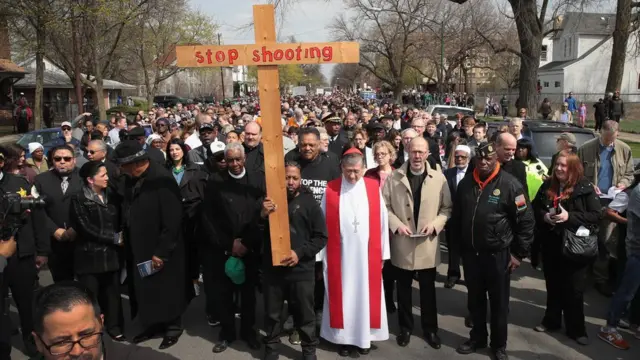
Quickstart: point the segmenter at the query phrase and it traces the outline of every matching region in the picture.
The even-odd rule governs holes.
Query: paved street
[[[526,262],[512,277],[511,307],[508,348],[511,359],[526,360],[614,359],[623,360],[640,359],[640,342],[627,332],[624,333],[632,345],[632,349],[626,352],[615,349],[597,338],[597,329],[602,323],[608,300],[590,289],[585,299],[585,312],[587,316],[587,328],[592,344],[586,347],[578,345],[561,333],[552,335],[536,333],[532,329],[541,320],[544,310],[545,297],[544,282],[541,272],[536,272]],[[455,349],[468,335],[468,329],[464,327],[463,316],[466,311],[466,289],[461,284],[450,290],[442,287],[443,276],[439,278],[437,291],[440,333],[443,343],[442,349],[436,351],[427,346],[425,341],[414,335],[408,348],[399,348],[394,341],[398,329],[396,316],[390,316],[391,337],[388,341],[377,344],[378,349],[361,358],[378,359],[489,359],[488,352],[463,356],[455,353]],[[206,359],[235,360],[260,358],[261,352],[248,353],[248,348],[240,340],[223,354],[213,354],[211,351],[218,329],[212,330],[205,322],[203,297],[193,301],[184,317],[185,332],[178,343],[168,351],[181,359]],[[323,341],[318,352],[319,359],[340,359],[332,345]],[[299,355],[299,347],[292,347],[285,338],[281,359],[297,359]],[[27,358],[20,352],[21,340],[17,335],[14,339],[14,360],[22,360]],[[130,324],[126,332],[129,339],[138,331],[135,324]],[[154,339],[142,344],[156,349],[161,339]],[[46,285],[51,282],[49,274],[43,272],[41,282]],[[438,269],[440,274],[446,274],[446,265],[442,264]],[[418,325],[419,309],[414,306],[414,316]],[[414,289],[414,305],[417,304],[418,290]],[[259,296],[258,310],[262,306]],[[16,320],[15,308],[12,308]]]

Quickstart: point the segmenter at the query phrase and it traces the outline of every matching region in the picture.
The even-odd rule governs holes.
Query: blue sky
[[[334,17],[344,10],[342,0],[297,0],[296,4],[288,8],[286,22],[277,24],[278,39],[286,39],[293,34],[298,41],[309,42],[323,42],[331,40],[331,33],[325,28],[330,25]],[[267,3],[267,0],[191,0],[192,6],[212,16],[220,26],[223,43],[228,44],[254,43],[254,34],[252,28],[246,29],[246,25],[251,23],[252,17],[252,5]],[[322,65],[322,71],[329,80],[332,65]]]

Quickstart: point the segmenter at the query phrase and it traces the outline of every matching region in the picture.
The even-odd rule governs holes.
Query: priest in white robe
[[[383,341],[389,338],[388,327],[382,282],[382,268],[384,260],[390,259],[388,217],[388,213],[377,182],[363,177],[365,171],[362,153],[353,147],[344,153],[341,164],[342,177],[328,183],[321,205],[327,221],[328,237],[327,245],[317,256],[317,261],[323,261],[325,291],[325,298],[320,336],[330,342],[341,345],[339,352],[340,356],[349,356],[353,349],[361,354],[368,354],[372,341]]]

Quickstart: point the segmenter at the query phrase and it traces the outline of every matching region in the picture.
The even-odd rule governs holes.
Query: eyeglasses
[[[59,162],[63,160],[66,162],[70,162],[73,158],[74,157],[65,157],[57,156],[53,158],[55,162]]]
[[[459,155],[455,155],[454,158],[457,159],[467,159],[468,157],[469,156]]]
[[[374,156],[377,157],[384,157],[389,155],[389,153],[385,152],[381,152],[379,153],[375,153]]]
[[[45,343],[39,334],[36,334],[39,339],[50,354],[54,356],[61,356],[69,354],[72,351],[76,344],[78,344],[84,349],[91,349],[97,347],[101,343],[103,332],[97,332],[80,337],[77,341],[64,341],[48,345]]]
[[[88,150],[88,153],[92,155],[98,153],[96,152],[101,152],[104,150]]]
[[[64,131],[70,131],[71,129],[71,127],[66,126],[61,128],[63,132]]]
[[[160,123],[162,124],[157,124],[157,127],[165,127],[168,125],[164,124]]]

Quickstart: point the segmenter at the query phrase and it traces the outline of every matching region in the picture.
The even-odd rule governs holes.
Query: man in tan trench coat
[[[391,260],[397,283],[398,316],[401,331],[396,340],[399,346],[408,346],[413,328],[412,301],[412,284],[414,273],[417,273],[420,290],[421,323],[425,339],[429,345],[435,349],[440,349],[441,341],[437,334],[438,329],[435,286],[436,268],[440,263],[439,233],[443,230],[452,212],[452,202],[449,188],[442,172],[431,169],[426,162],[429,152],[428,144],[424,138],[418,137],[413,139],[409,145],[409,161],[393,172],[383,187],[383,197],[389,213],[389,226],[393,236],[391,240]]]

